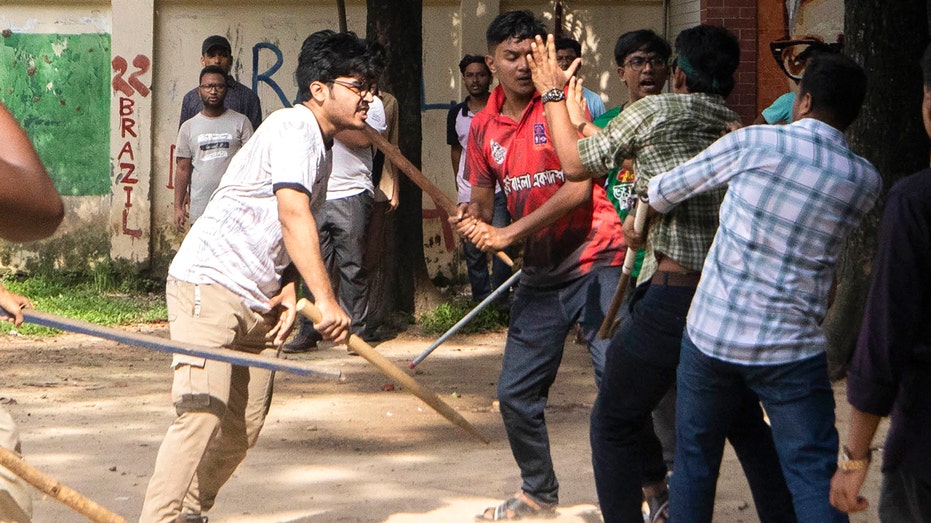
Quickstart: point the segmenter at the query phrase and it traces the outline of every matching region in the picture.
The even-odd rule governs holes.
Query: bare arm
[[[484,251],[499,251],[514,243],[520,241],[561,218],[580,205],[590,200],[592,195],[592,184],[591,180],[580,182],[567,182],[548,200],[534,211],[503,228],[496,228],[483,221],[472,218],[461,221],[458,226],[460,232]]]
[[[174,222],[178,230],[182,231],[184,226],[188,219],[189,215],[189,194],[191,178],[193,167],[191,158],[186,158],[178,157],[176,160],[176,167],[174,197]]]
[[[482,221],[488,223],[492,222],[494,213],[494,195],[495,189],[492,187],[480,187],[473,184],[471,187],[471,195],[467,215]],[[460,219],[466,215],[461,215],[457,217]]]
[[[314,297],[316,307],[320,310],[323,317],[322,321],[314,326],[325,338],[338,342],[344,342],[348,337],[348,330],[350,319],[338,304],[323,262],[315,220],[310,210],[309,196],[298,190],[283,188],[276,191],[279,216],[285,246],[295,266],[307,285]]]
[[[27,308],[32,308],[32,304],[26,297],[9,292],[0,284],[0,319],[11,322],[18,327],[24,320],[22,309]]]
[[[0,104],[0,176],[0,238],[18,242],[37,240],[52,235],[64,217],[64,207],[60,197],[28,137],[5,106]]]
[[[830,503],[837,509],[848,513],[859,512],[867,509],[869,505],[868,501],[860,495],[861,489],[870,467],[864,467],[858,470],[843,470],[838,467],[831,482]],[[851,405],[851,414],[846,447],[849,452],[850,458],[855,460],[866,459],[870,454],[870,446],[880,421],[881,417],[861,411]]]
[[[283,272],[282,276],[281,289],[278,294],[269,301],[273,311],[277,316],[276,324],[269,329],[266,337],[274,337],[273,344],[280,345],[284,342],[291,330],[296,314],[297,286],[300,278],[300,274],[292,262]]]
[[[575,182],[592,178],[583,168],[577,147],[578,135],[577,125],[573,125],[566,101],[555,101],[544,104],[544,109],[553,143],[567,180]],[[544,93],[555,88],[562,89],[572,79],[572,75],[580,63],[578,58],[567,71],[562,71],[558,66],[553,38],[550,34],[545,44],[538,35],[532,45],[532,52],[528,57],[528,64],[531,71],[534,84],[539,92]]]

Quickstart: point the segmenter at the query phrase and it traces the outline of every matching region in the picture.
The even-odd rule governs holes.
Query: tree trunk
[[[870,280],[871,264],[876,249],[877,229],[886,194],[895,181],[928,166],[928,146],[920,115],[922,83],[919,61],[927,43],[928,23],[926,0],[914,0],[891,2],[880,0],[847,0],[845,4],[845,53],[866,68],[869,80],[866,98],[858,120],[846,131],[851,150],[871,161],[880,172],[883,180],[883,196],[877,206],[864,220],[860,228],[852,232],[843,249],[837,268],[838,285],[835,300],[823,324],[828,340],[828,355],[832,377],[839,377],[844,374],[855,346],[860,327]]]
[[[397,97],[399,108],[399,130],[398,145],[403,154],[416,166],[420,167],[422,142],[421,123],[422,36],[422,16],[423,6],[421,0],[367,0],[367,38],[383,45],[386,51],[387,66],[379,87]],[[404,176],[400,174],[400,199],[393,226],[385,229],[395,234],[386,238],[386,242],[394,241],[397,282],[396,292],[370,297],[370,311],[374,308],[418,314],[424,308],[439,303],[440,295],[428,277],[423,248],[422,191]]]

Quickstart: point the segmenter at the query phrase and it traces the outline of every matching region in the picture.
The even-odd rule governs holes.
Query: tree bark
[[[421,102],[422,56],[422,0],[367,0],[367,38],[384,46],[386,51],[387,66],[380,82],[380,88],[391,93],[397,98],[400,112],[398,145],[403,154],[416,166],[420,167],[422,162]],[[376,297],[381,303],[370,300],[370,311],[373,307],[415,314],[440,302],[441,296],[429,278],[424,257],[423,242],[422,191],[402,174],[400,178],[400,199],[394,220],[393,237],[387,237],[386,242],[394,241],[397,284],[396,293],[384,293]]]
[[[847,240],[838,263],[837,276],[838,285],[835,300],[823,324],[828,340],[828,356],[831,373],[836,379],[844,374],[856,344],[870,282],[871,263],[876,249],[878,223],[888,189],[899,179],[928,166],[928,145],[921,119],[922,82],[919,61],[927,43],[928,31],[927,2],[923,0],[888,2],[880,0],[847,0],[845,4],[845,53],[866,68],[869,80],[866,98],[859,117],[847,131],[848,143],[854,152],[866,158],[876,166],[883,178],[883,193],[879,203]]]

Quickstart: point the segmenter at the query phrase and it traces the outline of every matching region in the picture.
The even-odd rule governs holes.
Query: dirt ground
[[[520,481],[495,404],[495,388],[505,334],[501,332],[452,338],[418,366],[415,378],[450,404],[492,441],[486,446],[448,422],[415,397],[397,388],[363,359],[347,355],[343,346],[291,357],[311,361],[321,369],[342,371],[342,381],[318,381],[279,372],[272,407],[259,442],[219,495],[217,505],[209,514],[211,523],[270,522],[471,522],[476,513],[516,492]],[[137,519],[160,441],[174,414],[170,404],[169,355],[78,335],[69,334],[39,340],[9,335],[0,337],[1,401],[19,423],[27,462],[131,521]],[[588,417],[595,393],[590,363],[584,348],[567,341],[566,354],[546,412],[557,473],[561,484],[558,522],[601,522],[595,496],[588,438]],[[749,491],[732,451],[727,450],[719,484],[714,521],[729,523],[757,521]],[[404,333],[377,348],[402,367],[429,346],[433,339]],[[35,490],[35,522],[85,521],[83,517]],[[836,389],[839,425],[843,432],[848,416],[841,383]],[[871,501],[877,500],[879,473],[875,465],[866,494]],[[127,329],[167,336],[165,325],[145,325]],[[878,521],[874,510],[851,520],[858,523]]]

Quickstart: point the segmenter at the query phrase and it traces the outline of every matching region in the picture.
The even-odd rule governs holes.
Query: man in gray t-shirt
[[[221,67],[207,66],[201,72],[198,90],[204,108],[193,117],[182,124],[176,142],[176,167],[174,205],[174,222],[180,231],[188,221],[192,224],[203,212],[211,195],[216,189],[232,157],[252,135],[253,127],[245,115],[224,107],[224,100],[228,91],[227,76]]]

